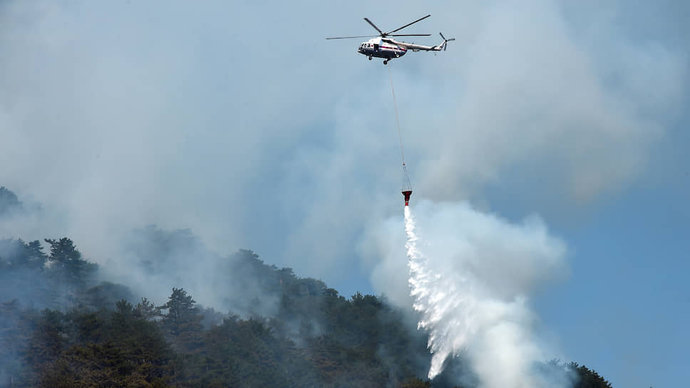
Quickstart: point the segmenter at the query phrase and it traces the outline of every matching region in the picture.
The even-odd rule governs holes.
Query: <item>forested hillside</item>
[[[19,292],[20,297],[2,301],[0,308],[0,358],[2,362],[2,386],[37,386],[56,387],[93,386],[423,386],[429,383],[422,379],[429,358],[423,334],[406,327],[400,313],[375,296],[357,294],[347,300],[318,280],[297,278],[290,270],[267,266],[249,251],[238,252],[243,264],[265,274],[266,286],[279,287],[282,295],[278,317],[254,317],[244,319],[203,308],[183,289],[174,288],[167,302],[158,307],[144,298],[135,303],[126,286],[92,282],[99,267],[82,259],[71,239],[45,240],[51,247],[49,254],[44,254],[38,241],[5,240],[0,243],[0,270],[3,276],[3,295],[11,295],[8,286]],[[607,386],[604,380],[588,369],[575,365],[583,378],[581,387]],[[450,376],[442,376],[434,385],[452,385]],[[457,365],[449,368],[447,374],[462,368],[462,360],[456,360]]]
[[[85,259],[70,238],[48,239],[43,241],[0,240],[0,387],[152,386],[157,387],[289,387],[476,386],[476,380],[460,357],[453,359],[442,375],[432,381],[425,379],[430,359],[424,334],[381,297],[357,294],[347,299],[320,281],[296,276],[291,269],[266,265],[254,252],[243,250],[227,257],[222,268],[227,282],[235,282],[248,292],[229,295],[243,311],[219,311],[198,304],[184,288],[172,288],[166,301],[155,304],[144,295],[136,295],[126,286],[107,281],[99,266]],[[570,363],[575,387],[610,387],[604,378],[586,367]],[[6,212],[21,208],[21,203],[8,191],[0,191],[0,209]],[[264,303],[257,298],[270,298],[277,300],[269,315],[247,307]],[[157,250],[140,252],[155,266]],[[554,361],[543,368],[563,368],[564,364]]]

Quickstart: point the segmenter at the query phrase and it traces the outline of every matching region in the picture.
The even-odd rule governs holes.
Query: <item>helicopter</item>
[[[414,52],[423,51],[437,51],[446,50],[448,41],[454,41],[454,38],[446,39],[441,32],[439,34],[444,41],[440,44],[432,46],[428,46],[398,41],[389,37],[414,36],[429,36],[432,34],[393,34],[399,31],[431,16],[430,14],[389,32],[384,32],[375,25],[372,21],[365,17],[364,20],[372,26],[380,35],[347,36],[345,37],[327,37],[326,40],[343,39],[348,39],[372,37],[374,38],[361,43],[357,52],[366,56],[371,60],[375,57],[384,59],[383,64],[386,65],[392,58],[400,58],[410,50]]]

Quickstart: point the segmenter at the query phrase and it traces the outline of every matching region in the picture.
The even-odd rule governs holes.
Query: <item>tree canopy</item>
[[[262,293],[275,296],[280,303],[270,316],[263,316],[255,312],[241,318],[232,311],[220,312],[199,306],[187,289],[173,287],[167,301],[159,305],[143,296],[134,304],[135,296],[125,285],[98,281],[98,266],[84,259],[72,240],[65,238],[45,240],[50,250],[47,255],[38,241],[0,240],[0,290],[6,290],[0,296],[12,295],[12,300],[0,300],[0,387],[65,387],[88,386],[190,387],[261,386],[366,387],[399,386],[409,387],[450,386],[474,387],[476,383],[462,358],[451,359],[444,373],[431,382],[425,378],[430,359],[425,336],[397,310],[380,297],[357,293],[350,298],[343,297],[320,280],[297,277],[291,269],[266,265],[253,251],[238,251],[227,266],[228,276],[253,277]],[[605,379],[583,365],[573,363],[568,366],[578,377],[575,388],[611,387]]]

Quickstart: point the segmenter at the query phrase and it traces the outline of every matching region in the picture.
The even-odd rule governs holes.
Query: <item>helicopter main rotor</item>
[[[429,36],[432,34],[392,34],[395,32],[399,31],[431,16],[430,14],[411,22],[396,29],[395,29],[388,32],[384,32],[375,25],[372,21],[365,17],[364,20],[372,26],[379,34],[379,35],[350,36],[342,37],[327,37],[326,40],[341,39],[347,39],[360,38],[375,37],[379,36],[383,38],[390,36],[396,37],[397,36]]]

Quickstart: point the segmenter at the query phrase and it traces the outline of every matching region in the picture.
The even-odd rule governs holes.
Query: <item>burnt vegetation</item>
[[[86,260],[69,237],[44,241],[0,240],[0,387],[76,387],[80,386],[131,387],[383,387],[475,386],[476,382],[461,358],[450,360],[444,373],[433,381],[425,379],[430,357],[426,348],[426,337],[403,319],[403,314],[380,297],[356,294],[347,299],[321,281],[296,276],[291,269],[266,265],[254,252],[243,250],[227,258],[227,281],[239,281],[233,273],[240,273],[245,282],[248,276],[266,293],[280,299],[277,312],[271,316],[252,315],[240,317],[231,311],[220,312],[200,306],[184,288],[173,288],[167,301],[159,306],[140,295],[134,295],[126,286],[102,281],[97,265]],[[568,366],[576,388],[611,387],[605,379],[586,367],[573,363]],[[16,198],[3,193],[11,205],[16,205]],[[552,363],[553,368],[567,367],[560,363]]]

